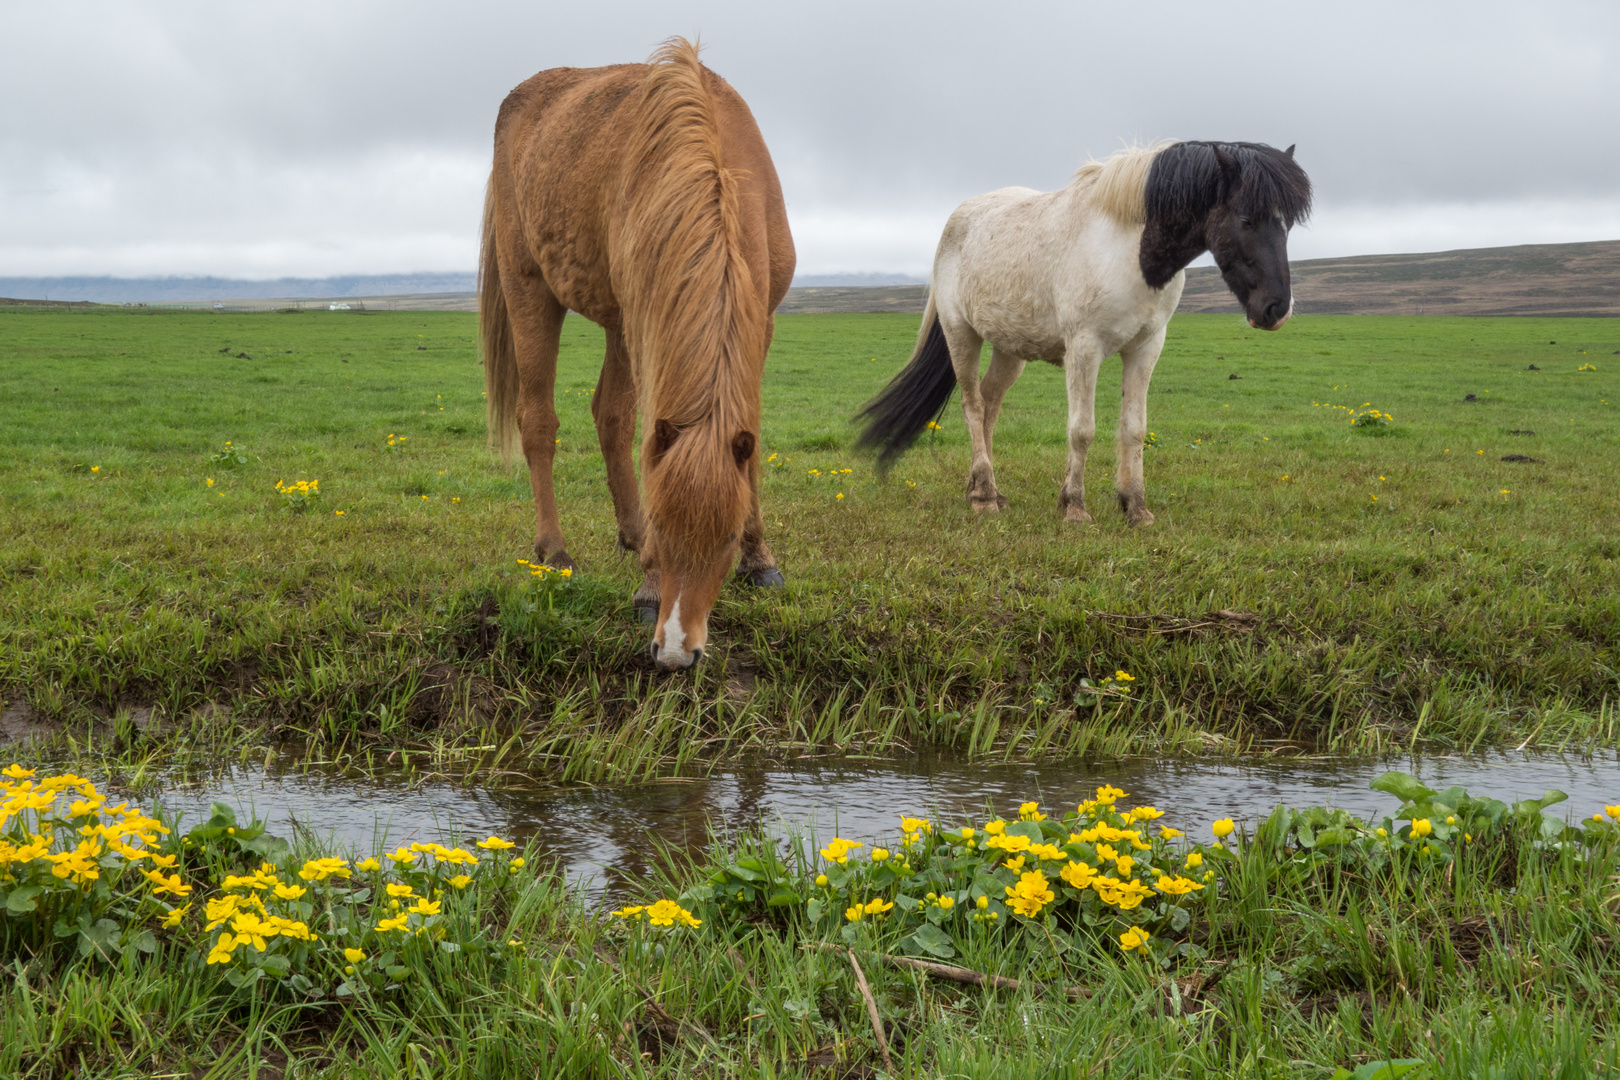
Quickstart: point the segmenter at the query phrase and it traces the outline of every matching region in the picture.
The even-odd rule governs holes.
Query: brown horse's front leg
[[[645,528],[633,455],[637,405],[637,393],[634,372],[620,330],[608,329],[604,363],[591,407],[606,468],[607,480],[618,524],[618,545],[622,550],[637,552],[641,549]]]
[[[750,465],[751,506],[743,526],[736,577],[740,581],[753,586],[765,588],[777,588],[785,586],[785,577],[778,567],[774,556],[764,538],[764,526],[759,491],[761,467],[757,451]]]
[[[567,553],[557,507],[553,471],[559,422],[554,403],[557,359],[561,327],[566,311],[538,274],[523,275],[503,269],[502,277],[517,359],[518,389],[517,415],[522,448],[529,470],[536,511],[535,558],[557,568],[575,569],[575,562]]]

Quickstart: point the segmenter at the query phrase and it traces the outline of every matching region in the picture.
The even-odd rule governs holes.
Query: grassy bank
[[[487,455],[472,315],[455,313],[209,313],[0,310],[5,389],[0,408],[0,694],[13,721],[71,735],[79,752],[131,755],[304,739],[330,757],[426,748],[443,768],[540,770],[579,779],[629,778],[759,747],[945,745],[976,754],[1026,755],[1241,749],[1264,741],[1360,752],[1418,741],[1438,745],[1613,743],[1620,734],[1620,515],[1613,494],[1620,476],[1620,325],[1610,321],[1303,317],[1269,336],[1222,315],[1177,317],[1150,396],[1149,502],[1159,523],[1132,533],[1110,504],[1112,365],[1098,394],[1104,421],[1090,476],[1094,528],[1065,528],[1053,508],[1065,458],[1061,371],[1034,364],[1009,396],[996,442],[1007,513],[976,519],[962,499],[967,445],[956,413],[883,484],[850,448],[849,416],[907,357],[916,319],[903,315],[783,316],[765,382],[766,521],[790,588],[766,596],[728,589],[714,617],[712,656],[691,676],[657,677],[628,603],[637,570],[612,550],[615,529],[588,412],[601,335],[582,320],[567,324],[561,361],[559,503],[581,575],[543,604],[519,566],[533,529],[527,477]],[[320,497],[300,512],[275,486],[316,479]],[[1352,430],[1346,409],[1392,412],[1391,428]],[[1129,694],[1088,690],[1119,669],[1134,675]]]
[[[1601,1077],[1620,1074],[1620,970],[1613,945],[1620,930],[1620,806],[1575,808],[1575,826],[1556,817],[1558,794],[1512,806],[1390,774],[1374,784],[1406,801],[1395,817],[1364,823],[1340,811],[1279,809],[1255,829],[1219,820],[1190,837],[1153,825],[1157,809],[1129,807],[1125,793],[1105,788],[1077,808],[1024,806],[966,823],[900,818],[894,837],[781,846],[746,835],[714,848],[708,863],[647,884],[647,899],[611,915],[588,912],[555,875],[528,865],[498,837],[456,848],[430,841],[372,855],[287,844],[223,808],[182,835],[128,806],[112,807],[87,782],[12,772],[0,788],[1,959],[8,971],[0,1017],[0,1074],[21,1079],[170,1075],[300,1077],[1050,1076],[1367,1077],[1380,1061],[1404,1061],[1410,1078]]]

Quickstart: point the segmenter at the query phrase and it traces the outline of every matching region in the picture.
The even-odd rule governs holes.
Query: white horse
[[[957,382],[973,449],[967,499],[976,511],[997,511],[1008,504],[994,482],[992,434],[1004,395],[1031,359],[1064,366],[1069,408],[1069,460],[1058,506],[1069,522],[1087,523],[1083,471],[1095,433],[1094,398],[1102,360],[1118,352],[1124,365],[1115,492],[1130,525],[1149,525],[1142,466],[1148,385],[1183,288],[1185,266],[1208,249],[1253,326],[1273,331],[1289,319],[1292,305],[1286,247],[1288,230],[1310,212],[1311,182],[1288,151],[1250,143],[1181,142],[1128,150],[1081,168],[1067,186],[1052,193],[1009,187],[967,200],[951,215],[938,246],[927,304],[911,361],[859,415],[868,422],[857,445],[880,448],[879,463],[886,470],[943,410]],[[988,339],[993,349],[990,365],[980,379],[981,345]]]

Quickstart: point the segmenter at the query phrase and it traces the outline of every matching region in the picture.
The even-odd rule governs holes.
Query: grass
[[[1021,980],[1011,990],[959,984],[884,961],[903,950],[898,907],[882,920],[812,922],[803,903],[731,905],[713,889],[774,849],[755,835],[716,845],[707,864],[647,883],[648,899],[679,895],[702,916],[699,927],[662,930],[590,913],[553,873],[481,874],[466,893],[445,891],[446,951],[425,935],[409,936],[386,979],[376,944],[331,927],[388,914],[379,897],[354,899],[370,878],[311,883],[309,922],[321,940],[285,951],[308,982],[243,981],[259,958],[242,944],[234,967],[201,963],[215,935],[201,933],[198,911],[177,932],[159,931],[151,952],[133,948],[105,961],[77,956],[71,941],[3,953],[8,972],[0,1012],[0,1074],[20,1080],[163,1075],[297,1077],[592,1077],[875,1076],[884,1068],[873,1019],[845,949],[859,959],[898,1077],[1320,1077],[1394,1058],[1423,1062],[1414,1078],[1611,1077],[1620,1072],[1620,969],[1613,944],[1620,932],[1616,823],[1547,829],[1539,810],[1514,808],[1498,827],[1466,842],[1433,819],[1444,856],[1420,852],[1414,837],[1376,838],[1368,822],[1344,848],[1303,839],[1309,813],[1279,815],[1218,848],[1199,837],[1153,844],[1156,858],[1198,850],[1219,875],[1182,905],[1190,914],[1149,957],[1121,951],[1106,907],[1098,927],[1045,914],[985,932],[966,918],[971,901],[943,922],[956,967]],[[212,875],[253,870],[270,839],[254,834],[251,857],[213,827],[211,840],[165,842],[199,892]],[[343,945],[362,943],[374,988],[334,997]],[[840,868],[803,862],[792,845],[779,853],[801,894],[816,891],[808,875]],[[326,849],[298,844],[277,858],[282,878]],[[875,883],[881,871],[861,851],[848,868]],[[902,880],[878,895],[922,892]],[[1042,991],[1043,984],[1081,987],[1077,995]],[[1159,925],[1140,907],[1125,919]]]
[[[616,532],[587,408],[602,348],[599,330],[575,318],[565,328],[559,387],[558,501],[580,573],[547,613],[534,613],[521,566],[534,527],[526,474],[488,456],[470,313],[220,314],[158,311],[9,309],[0,312],[6,378],[0,432],[0,698],[46,717],[69,752],[136,759],[294,740],[353,761],[414,747],[448,771],[522,770],[587,781],[634,779],[765,748],[947,746],[968,754],[1022,756],[1232,751],[1285,745],[1354,753],[1410,746],[1613,746],[1620,737],[1620,517],[1613,495],[1620,477],[1620,323],[1605,320],[1304,317],[1267,336],[1228,316],[1178,316],[1150,396],[1147,484],[1155,526],[1131,532],[1111,505],[1113,365],[1098,390],[1102,428],[1088,474],[1095,528],[1065,527],[1054,509],[1065,458],[1061,371],[1033,364],[1009,396],[996,442],[1006,513],[976,518],[965,505],[966,443],[954,408],[885,483],[852,451],[848,416],[907,359],[914,315],[781,316],[765,386],[766,521],[790,588],[770,595],[728,589],[713,617],[711,656],[692,675],[654,673],[628,601],[639,572],[612,548]],[[1396,417],[1389,430],[1353,432],[1342,409],[1370,404]],[[1121,668],[1137,677],[1128,698],[1076,693]],[[318,479],[320,498],[297,513],[275,488]],[[228,440],[246,463],[211,461]]]

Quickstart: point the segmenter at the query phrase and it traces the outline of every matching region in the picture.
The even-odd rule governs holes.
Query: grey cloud
[[[1612,4],[1013,4],[502,3],[468,6],[398,2],[337,5],[9,5],[0,56],[0,94],[11,105],[0,118],[0,273],[333,273],[465,268],[471,266],[481,183],[496,106],[509,88],[542,67],[640,60],[669,33],[702,34],[706,60],[749,99],[777,159],[809,272],[925,270],[942,216],[965,196],[1007,184],[1056,187],[1083,161],[1134,139],[1224,137],[1296,144],[1321,196],[1317,223],[1295,246],[1322,255],[1418,246],[1471,230],[1524,240],[1608,237],[1620,212],[1620,8]],[[1593,235],[1570,237],[1589,219]]]

